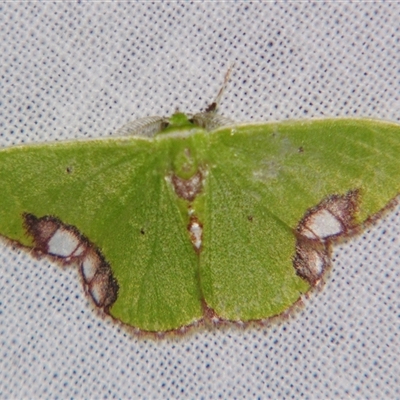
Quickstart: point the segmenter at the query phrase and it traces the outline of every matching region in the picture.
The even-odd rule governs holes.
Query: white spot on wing
[[[86,250],[87,247],[86,246],[84,243],[81,243],[78,247],[73,253],[73,254],[74,257],[78,257],[82,255],[83,255]]]
[[[328,247],[327,247],[321,243],[317,244],[306,239],[297,240],[296,253],[294,260],[294,266],[298,273],[312,285],[315,285],[321,277],[329,263]]]
[[[192,244],[194,245],[196,249],[200,249],[201,248],[202,240],[202,228],[200,224],[196,221],[194,221],[190,224],[189,231],[190,231]]]
[[[98,280],[92,284],[89,290],[91,295],[97,306],[101,306],[104,302],[105,294],[104,286],[101,281],[102,280]]]
[[[105,303],[109,294],[108,292],[110,288],[109,271],[103,268],[101,271],[98,271],[89,286],[89,291],[93,299],[97,306],[101,307],[105,306]]]
[[[78,237],[72,232],[63,228],[59,228],[50,239],[48,243],[48,252],[51,254],[62,257],[67,257],[72,255],[72,254],[80,243]]]
[[[100,259],[94,251],[89,251],[87,255],[84,258],[82,262],[81,269],[82,267],[82,273],[86,283],[90,283],[94,277],[98,268],[100,267],[101,261]]]
[[[303,235],[311,239],[317,238],[322,239],[341,233],[343,229],[341,222],[331,213],[325,209],[320,209],[307,220],[305,228],[303,232],[301,232]]]
[[[313,253],[311,257],[310,258],[310,268],[312,272],[314,275],[319,277],[322,273],[324,269],[324,265],[325,266],[323,258],[322,259],[321,255],[316,251],[311,252]]]

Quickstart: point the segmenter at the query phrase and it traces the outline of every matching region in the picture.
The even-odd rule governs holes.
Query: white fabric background
[[[400,119],[400,5],[396,3],[192,3],[37,3],[13,2],[0,4],[0,142],[1,146],[76,138],[107,136],[129,120],[149,115],[169,115],[177,109],[189,112],[201,111],[215,97],[229,64],[236,62],[233,74],[220,108],[221,114],[239,121],[300,119],[329,116],[371,117],[395,121]],[[263,329],[206,331],[174,340],[152,341],[132,337],[97,316],[85,295],[75,268],[62,269],[46,260],[35,261],[27,253],[0,246],[0,398],[380,398],[400,398],[400,274],[399,255],[400,211],[399,207],[372,229],[335,248],[333,269],[323,291],[313,294],[303,310],[286,321]]]

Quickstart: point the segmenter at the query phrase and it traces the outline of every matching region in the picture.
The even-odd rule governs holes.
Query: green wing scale
[[[368,120],[339,119],[275,123],[233,125],[208,131],[180,114],[169,121],[157,120],[162,130],[152,135],[11,147],[0,150],[0,235],[34,250],[34,254],[48,254],[64,264],[78,264],[88,292],[96,305],[117,320],[143,331],[157,332],[174,331],[206,320],[243,322],[266,319],[283,313],[320,281],[330,262],[330,246],[336,239],[358,232],[365,222],[376,216],[396,198],[400,189],[400,128],[397,124]]]

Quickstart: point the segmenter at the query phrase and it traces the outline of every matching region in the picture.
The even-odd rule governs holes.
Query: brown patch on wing
[[[63,264],[78,262],[83,280],[91,297],[96,305],[108,313],[109,309],[116,300],[118,294],[119,286],[116,280],[113,276],[111,268],[99,249],[84,236],[74,226],[65,224],[58,218],[51,216],[45,216],[40,218],[28,213],[24,213],[24,225],[28,234],[33,236],[34,248],[42,253],[48,254],[63,262]]]
[[[171,179],[174,189],[177,195],[182,198],[188,201],[192,202],[199,193],[201,192],[203,184],[202,185],[203,179],[203,174],[199,170],[198,172],[191,177],[191,178],[186,180],[181,178],[174,174]]]
[[[293,264],[298,275],[309,282],[311,286],[315,286],[318,282],[325,271],[330,264],[330,246],[321,242],[317,242],[303,238],[298,238],[296,245],[296,252],[293,260]]]
[[[203,298],[202,304],[203,312],[205,321],[215,326],[224,322],[223,318],[222,318],[208,305],[204,299]]]
[[[316,206],[308,210],[296,228],[297,239],[295,257],[294,255],[293,264],[299,276],[307,280],[312,286],[316,285],[322,276],[326,269],[330,264],[330,249],[332,240],[346,235],[355,228],[355,215],[357,211],[359,202],[359,191],[350,191],[345,195],[332,195],[323,200]]]
[[[316,206],[307,211],[296,229],[299,234],[310,239],[325,240],[336,236],[340,236],[349,232],[355,225],[355,215],[358,209],[359,195],[359,191],[351,191],[344,195],[332,195],[323,200]]]
[[[28,234],[33,237],[35,248],[45,253],[48,253],[48,248],[47,244],[50,239],[54,234],[60,226],[60,221],[56,218],[47,216],[40,218],[28,213],[24,213],[23,216],[24,222],[24,226]]]
[[[116,301],[119,287],[117,282],[115,278],[113,277],[110,265],[103,259],[97,270],[95,275],[89,284],[88,290],[96,305],[105,309],[108,311],[112,304]]]

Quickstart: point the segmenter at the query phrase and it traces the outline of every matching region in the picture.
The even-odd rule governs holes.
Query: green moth
[[[215,103],[205,112],[190,116],[178,112],[170,118],[145,118],[122,128],[114,138],[10,147],[0,150],[0,234],[12,241],[32,249],[35,255],[49,255],[65,264],[75,263],[79,266],[86,290],[96,305],[117,320],[142,331],[159,332],[173,331],[204,322],[263,320],[284,313],[321,280],[330,262],[330,250],[333,240],[356,233],[369,221],[393,204],[400,188],[400,126],[392,123],[369,120],[341,119],[272,123],[234,124],[215,113]]]

